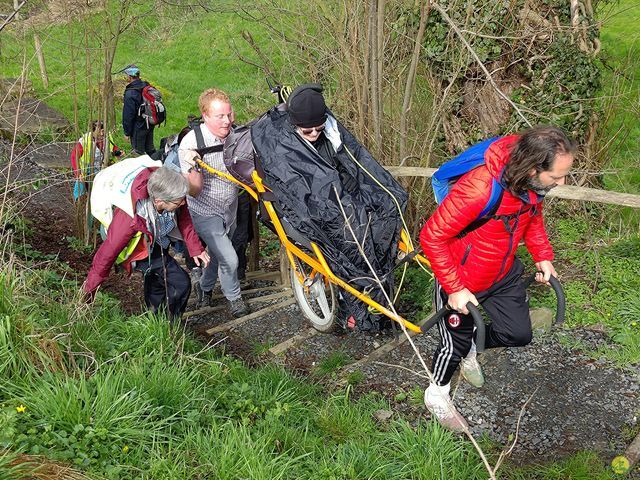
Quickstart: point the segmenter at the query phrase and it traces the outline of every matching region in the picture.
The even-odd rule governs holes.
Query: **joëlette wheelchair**
[[[418,325],[409,321],[388,308],[373,300],[369,295],[355,288],[332,271],[319,247],[294,229],[284,218],[280,218],[274,205],[277,200],[264,182],[258,167],[252,172],[253,187],[227,173],[215,170],[199,159],[198,164],[209,173],[219,176],[237,184],[248,192],[259,204],[262,222],[276,233],[288,257],[291,283],[294,296],[303,314],[315,329],[321,332],[330,332],[338,327],[337,314],[337,288],[341,288],[353,295],[374,311],[384,315],[413,333],[425,333],[451,310],[447,305],[433,314],[430,318]],[[398,244],[398,256],[395,269],[404,263],[415,261],[422,269],[430,267],[428,260],[416,249],[407,231],[403,227]],[[475,305],[468,303],[467,307],[473,318],[476,329],[476,347],[478,352],[484,351],[485,339],[485,324],[481,313]],[[556,293],[557,307],[554,324],[563,324],[565,315],[565,298],[563,290],[557,279],[552,277],[549,282]],[[291,93],[291,88],[285,85],[273,84],[267,79],[270,91],[277,99],[277,104],[284,104]],[[523,281],[527,288],[535,279],[535,273]]]
[[[303,314],[315,329],[321,332],[330,332],[337,328],[338,322],[336,317],[337,303],[337,288],[341,288],[353,295],[374,311],[384,315],[413,333],[425,333],[451,310],[445,306],[420,325],[411,322],[371,298],[351,285],[332,271],[320,249],[314,242],[304,237],[285,220],[280,218],[274,205],[278,201],[255,169],[252,175],[255,188],[245,184],[227,173],[216,170],[198,159],[199,165],[208,172],[234,182],[247,191],[259,203],[262,214],[262,221],[277,234],[279,240],[284,248],[290,264],[290,277],[294,296]],[[422,267],[430,267],[428,260],[418,252],[405,229],[402,229],[398,246],[398,257],[396,266],[402,263],[413,261]],[[485,323],[479,309],[471,303],[467,303],[467,307],[473,318],[476,329],[476,346],[478,352],[483,352],[485,343]],[[565,315],[565,298],[563,290],[558,280],[552,276],[550,283],[558,299],[554,324],[563,324]],[[535,279],[535,273],[522,281],[527,288]]]

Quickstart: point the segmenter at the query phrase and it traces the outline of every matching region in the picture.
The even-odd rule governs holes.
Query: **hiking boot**
[[[203,291],[201,288],[199,283],[195,284],[197,299],[196,308],[198,309],[213,306],[212,291]]]
[[[450,399],[449,392],[450,385],[442,387],[432,384],[425,390],[424,401],[425,405],[432,415],[437,419],[441,426],[453,432],[462,433],[469,428],[465,419],[457,410]]]
[[[196,308],[200,308],[203,305],[204,293],[199,282],[197,282],[193,284],[194,293],[196,301]]]
[[[231,314],[234,318],[238,318],[248,314],[249,312],[249,308],[241,297],[237,299],[229,301],[229,309]]]
[[[477,359],[477,355],[474,353],[469,355],[465,358],[461,359],[460,366],[460,371],[461,375],[468,383],[477,388],[483,387],[485,381],[482,369]]]

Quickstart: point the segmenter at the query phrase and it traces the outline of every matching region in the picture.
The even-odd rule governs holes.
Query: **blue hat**
[[[140,72],[140,70],[135,64],[131,64],[124,68],[122,71],[123,72],[130,76],[135,77],[139,76]]]

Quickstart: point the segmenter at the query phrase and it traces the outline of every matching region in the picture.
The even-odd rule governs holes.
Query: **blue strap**
[[[84,181],[76,180],[74,184],[74,189],[73,193],[74,199],[76,202],[79,198],[87,193]]]
[[[491,193],[486,205],[480,213],[478,218],[484,217],[490,213],[500,200],[503,191],[502,187],[498,181],[494,178],[492,178]]]

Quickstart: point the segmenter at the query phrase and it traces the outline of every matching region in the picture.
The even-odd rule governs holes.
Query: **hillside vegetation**
[[[3,208],[2,226],[10,219],[16,228],[12,237],[3,236],[3,255],[0,270],[0,478],[35,478],[184,479],[188,478],[253,479],[485,479],[488,475],[472,445],[422,418],[406,418],[396,413],[389,421],[376,421],[375,412],[389,409],[389,400],[375,393],[354,399],[350,387],[329,389],[318,380],[298,377],[274,365],[250,367],[194,339],[189,333],[151,315],[126,316],[112,297],[100,294],[91,307],[80,301],[73,273],[26,247],[21,240],[32,226],[22,225],[7,204]],[[358,129],[358,113],[345,102],[356,92],[344,86],[345,64],[330,75],[307,67],[330,61],[312,48],[313,33],[323,49],[332,31],[324,24],[309,24],[318,11],[329,18],[326,1],[304,6],[315,13],[304,18],[293,1],[269,4],[274,19],[280,18],[280,29],[232,9],[232,3],[216,2],[216,11],[164,3],[154,10],[133,2],[125,2],[131,25],[120,34],[110,72],[136,62],[144,76],[165,94],[169,112],[168,123],[157,130],[156,138],[179,131],[189,114],[197,113],[197,97],[203,89],[215,85],[230,93],[240,122],[251,119],[274,103],[264,78],[270,73],[281,82],[323,81],[344,120]],[[640,360],[640,248],[636,216],[613,207],[555,201],[548,223],[568,301],[567,327],[603,330],[611,337],[610,347],[591,354],[637,371]],[[93,118],[100,116],[101,86],[105,80],[104,63],[116,27],[97,10],[77,15],[64,14],[39,24],[13,24],[0,33],[1,77],[16,77],[25,72],[38,96],[65,114],[76,129],[64,138],[73,141]],[[638,192],[639,127],[637,29],[640,12],[635,0],[601,2],[603,63],[593,63],[604,85],[596,96],[613,100],[597,105],[601,121],[593,149],[603,156],[596,174],[607,188]],[[522,469],[507,464],[500,472],[500,479],[611,479],[608,460],[586,451],[561,462]],[[467,123],[445,133],[441,124],[428,139],[406,147],[417,164],[432,164],[447,157],[455,140],[471,142],[484,133]],[[422,93],[414,98],[412,133],[415,137],[430,124],[420,118],[439,97],[427,93],[430,78],[424,69],[416,81]],[[418,25],[421,13],[414,2],[393,4],[401,12],[393,41],[410,53],[406,32]],[[294,21],[306,24],[308,48],[297,50],[295,56],[275,39],[297,33]],[[33,47],[33,31],[40,32],[50,85],[44,89]],[[430,306],[429,290],[417,281],[407,287],[412,301]],[[122,81],[114,86],[116,143],[123,143],[119,122]],[[402,98],[399,77],[389,80],[388,106]],[[430,58],[451,61],[461,51],[440,52],[431,44]],[[378,147],[388,160],[399,164],[394,142]],[[25,6],[33,18],[46,14],[51,4]],[[533,297],[533,305],[553,305],[552,296],[542,292]],[[445,36],[445,26],[432,15],[428,30]],[[486,438],[482,444],[494,461],[499,450]],[[523,88],[513,98],[527,102],[536,95]],[[465,102],[458,96],[448,105],[457,113]],[[114,15],[124,3],[106,2]],[[48,133],[24,142],[52,139]],[[545,1],[552,9],[568,2]],[[392,126],[399,112],[384,118]],[[509,114],[506,130],[518,122]],[[599,88],[595,78],[584,89]],[[503,11],[510,2],[494,2]],[[260,48],[254,49],[243,38],[251,39]],[[12,2],[0,2],[6,12]],[[464,56],[465,68],[474,63]],[[609,17],[613,10],[626,13]]]
[[[637,25],[640,20],[640,4],[633,0],[625,0],[617,3],[614,8],[603,10],[602,14],[605,19],[601,34],[603,45],[603,75],[604,79],[603,98],[603,106],[608,117],[606,123],[607,137],[615,139],[611,148],[607,148],[603,153],[611,158],[611,172],[605,175],[605,184],[609,189],[634,193],[640,193],[640,112],[640,32]]]

